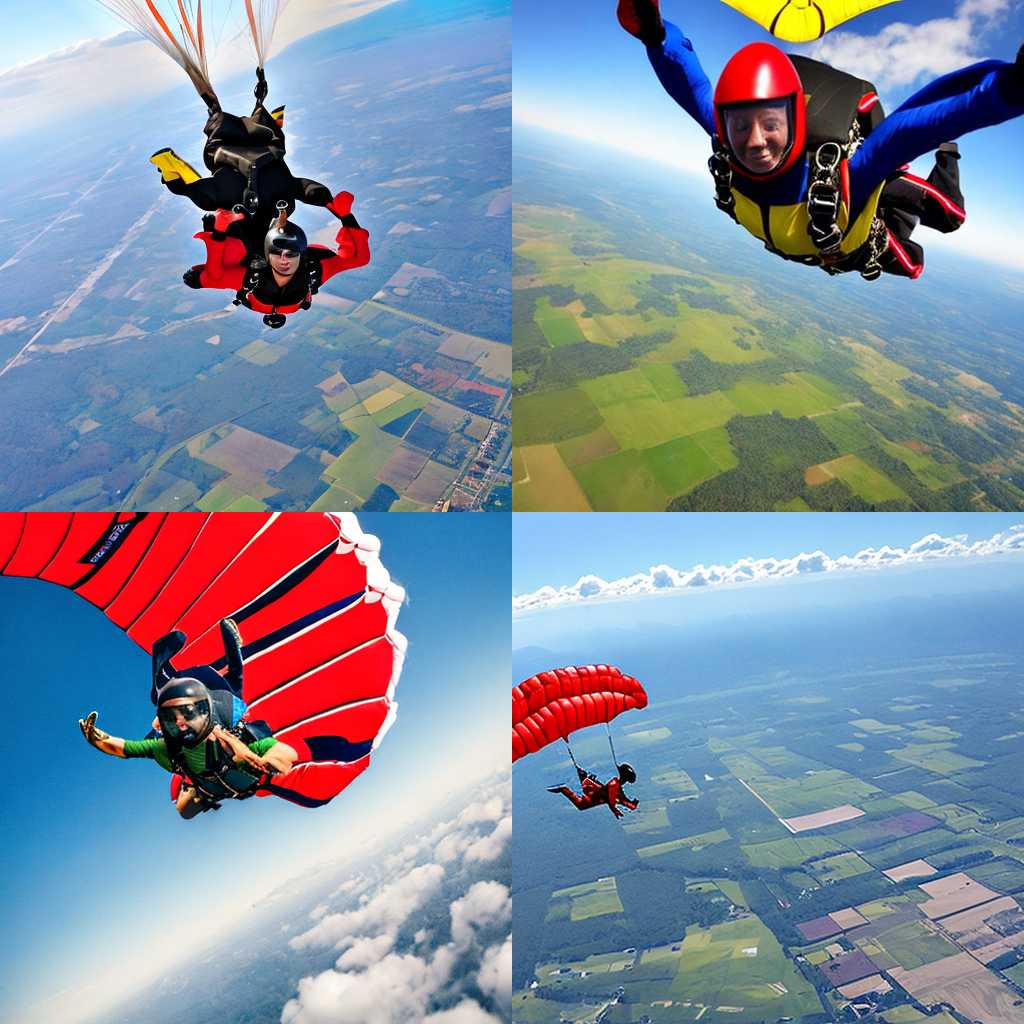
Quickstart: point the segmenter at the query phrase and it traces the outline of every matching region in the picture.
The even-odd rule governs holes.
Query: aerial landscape
[[[354,211],[370,234],[371,264],[335,279],[281,330],[264,328],[256,314],[230,304],[230,294],[185,289],[181,273],[202,258],[199,210],[162,189],[147,154],[171,144],[195,161],[203,117],[195,94],[151,100],[127,119],[104,122],[86,141],[47,146],[44,161],[27,145],[4,212],[9,253],[0,270],[6,296],[0,312],[0,505],[8,509],[389,510],[510,510],[510,257],[511,52],[507,2],[402,0],[299,41],[275,58],[268,73],[273,101],[287,102],[290,164],[299,172],[355,194]],[[330,213],[306,207],[299,214],[312,242],[330,244],[335,230]],[[231,90],[251,89],[248,73]]]
[[[903,577],[889,594],[880,580],[770,584],[759,595],[731,598],[714,583],[678,596],[594,603],[571,618],[548,593],[548,610],[516,620],[515,678],[556,666],[599,661],[617,664],[645,682],[652,704],[613,723],[614,750],[636,768],[638,808],[618,821],[599,807],[580,815],[544,789],[576,778],[562,744],[516,765],[514,792],[514,1020],[522,1024],[650,1024],[868,1021],[874,1024],[1012,1024],[1024,1018],[1024,823],[1020,766],[1024,748],[1024,653],[1015,626],[1024,592],[1019,568],[1006,565],[980,585],[966,569],[928,569],[917,576],[947,576],[930,595],[927,581]],[[589,729],[571,741],[577,762],[604,777],[611,762],[604,729]]]
[[[964,260],[915,282],[826,279],[820,272],[767,259],[759,246],[740,238],[693,179],[629,161],[619,152],[526,128],[518,129],[514,181],[514,505],[522,511],[729,511],[1011,510],[1024,508],[1024,361],[1018,326],[1024,309],[1020,275]]]

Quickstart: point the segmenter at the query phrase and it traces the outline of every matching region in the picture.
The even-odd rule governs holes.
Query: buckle
[[[839,209],[839,192],[829,182],[815,181],[808,187],[807,206],[812,220],[829,214],[834,221]]]
[[[842,158],[842,147],[836,142],[830,141],[822,144],[816,152],[815,157],[816,169],[831,175],[837,170]]]

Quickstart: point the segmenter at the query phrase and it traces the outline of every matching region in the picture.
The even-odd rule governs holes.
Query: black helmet
[[[286,222],[282,228],[273,224],[265,237],[264,254],[267,258],[273,253],[280,254],[286,252],[296,253],[300,256],[304,253],[308,245],[306,236],[303,230],[292,222]]]
[[[213,702],[209,691],[203,683],[194,678],[182,677],[170,680],[157,693],[158,717],[164,737],[173,744],[193,748],[203,742],[214,728]],[[191,698],[191,703],[165,707],[166,702],[178,698]],[[179,716],[187,723],[183,728],[178,725]]]
[[[619,778],[622,783],[635,783],[637,778],[635,770],[630,764],[623,762],[618,767]]]
[[[284,326],[286,319],[285,315],[275,312],[264,315],[263,320],[265,325],[273,329],[278,329]]]

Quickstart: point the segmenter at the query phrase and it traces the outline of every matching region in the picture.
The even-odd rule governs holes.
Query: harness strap
[[[837,222],[840,209],[842,148],[836,141],[822,143],[815,152],[811,169],[811,177],[806,204],[810,221],[808,231],[813,243],[824,258],[839,253],[844,235]]]
[[[715,185],[715,203],[719,210],[728,214],[734,221],[738,221],[735,209],[735,198],[732,192],[732,170],[727,154],[716,134],[713,138],[713,153],[708,162],[709,169],[713,177]]]

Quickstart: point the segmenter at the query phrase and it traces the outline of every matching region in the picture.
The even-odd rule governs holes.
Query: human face
[[[183,735],[193,731],[197,733],[201,731],[210,712],[209,702],[205,699],[199,700],[189,697],[171,699],[159,707],[158,718],[163,729]]]
[[[785,156],[790,143],[790,123],[788,102],[738,106],[724,110],[724,118],[730,151],[738,162],[752,173],[760,175],[769,173],[777,168]]]
[[[271,251],[268,258],[272,269],[276,274],[282,277],[289,278],[297,271],[300,259],[299,253],[292,251],[287,251],[283,252]]]

